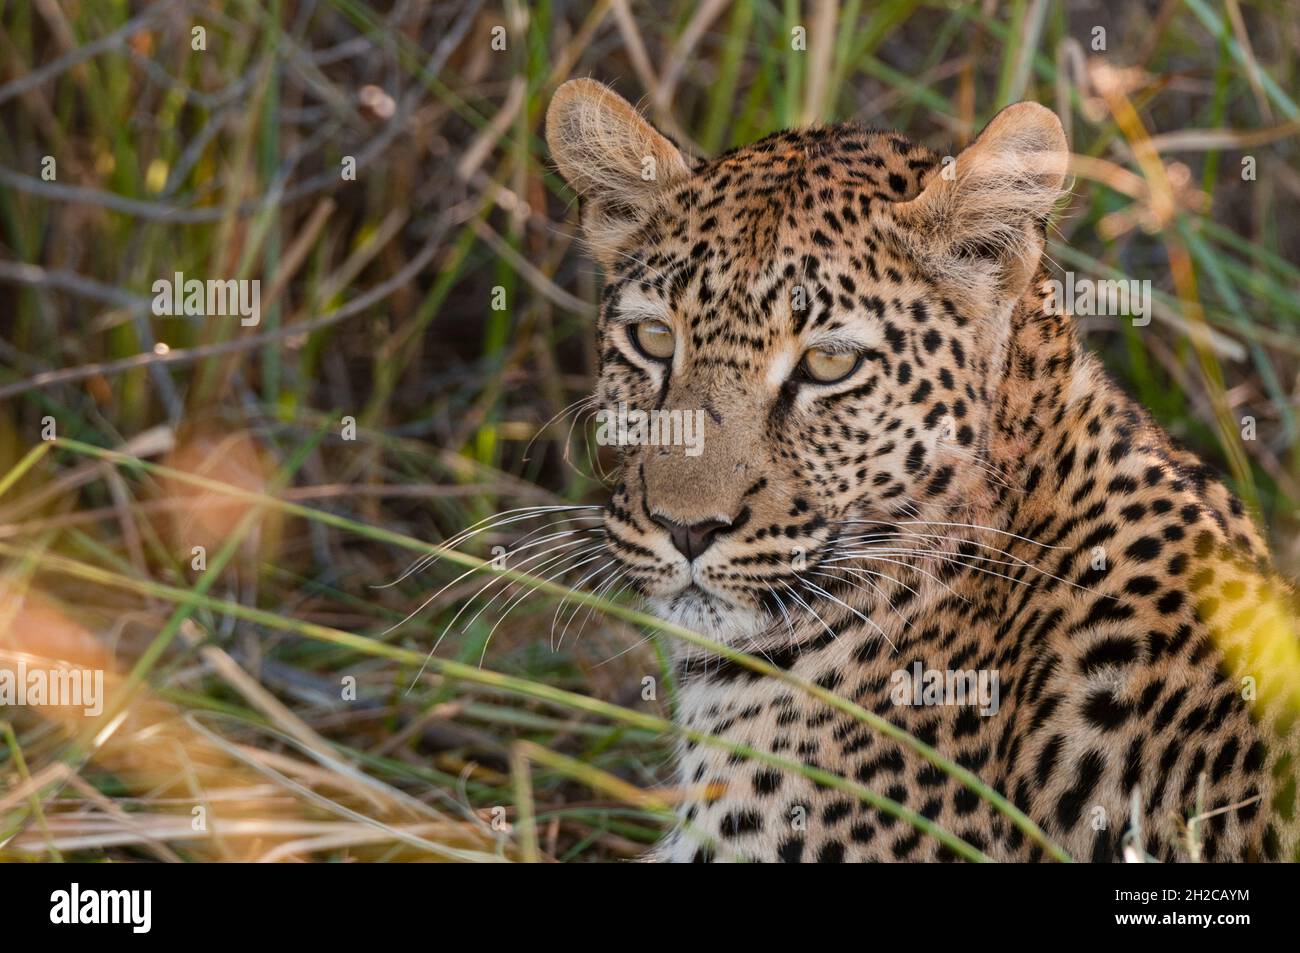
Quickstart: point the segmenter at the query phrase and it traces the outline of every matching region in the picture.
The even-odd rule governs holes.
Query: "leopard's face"
[[[845,579],[830,568],[865,540],[884,539],[896,522],[959,505],[988,483],[979,454],[990,418],[990,374],[1005,343],[1007,311],[1018,290],[1000,286],[1004,234],[993,236],[991,253],[974,241],[938,261],[927,185],[941,177],[938,157],[900,137],[846,126],[779,134],[710,162],[692,164],[603,87],[579,80],[567,101],[561,89],[548,121],[548,135],[563,172],[581,188],[590,179],[584,214],[587,236],[606,273],[598,331],[601,372],[596,394],[606,441],[620,444],[618,477],[605,520],[611,553],[660,616],[725,640],[742,643],[805,605],[813,608]],[[633,152],[612,166],[599,161],[631,141]],[[954,283],[950,257],[967,262]],[[657,179],[645,188],[646,157]],[[634,123],[611,132],[601,122]]]

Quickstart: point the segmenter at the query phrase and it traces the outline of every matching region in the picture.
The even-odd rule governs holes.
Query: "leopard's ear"
[[[623,241],[643,223],[645,214],[663,189],[689,175],[688,163],[677,147],[648,123],[628,102],[604,85],[591,79],[575,79],[562,84],[554,95],[546,117],[546,137],[552,157],[564,178],[584,198],[583,221],[585,234],[597,258],[606,264],[614,258]]]
[[[963,297],[984,303],[1020,296],[1036,272],[1043,247],[1045,227],[1062,192],[1069,152],[1061,122],[1051,110],[1034,102],[1021,102],[1004,108],[958,157],[939,166],[917,198],[893,206],[893,214],[909,235],[922,262],[935,278],[948,284]]]

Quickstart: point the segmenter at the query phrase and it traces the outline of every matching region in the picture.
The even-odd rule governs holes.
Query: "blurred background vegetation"
[[[539,132],[551,91],[571,75],[606,80],[690,150],[708,155],[790,125],[844,120],[902,130],[942,153],[956,153],[1002,105],[1031,98],[1057,109],[1072,140],[1075,186],[1048,249],[1054,273],[1152,281],[1155,320],[1079,319],[1087,343],[1170,432],[1224,472],[1269,532],[1284,572],[1300,573],[1300,473],[1296,436],[1300,360],[1299,6],[1279,0],[1154,0],[1132,3],[735,0],[554,2],[0,0],[0,666],[41,657],[106,669],[117,702],[96,720],[62,709],[0,710],[0,859],[614,859],[636,856],[658,836],[668,803],[671,696],[661,645],[626,618],[471,572],[465,560],[403,570],[462,529],[511,508],[601,502],[601,460],[588,447],[581,407],[595,366],[591,323],[600,279],[576,239],[577,203],[552,170]],[[153,315],[152,284],[174,276],[261,280],[261,322]],[[463,549],[485,557],[546,525],[526,518],[483,531]]]

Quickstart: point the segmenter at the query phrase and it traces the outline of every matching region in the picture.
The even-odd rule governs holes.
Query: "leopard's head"
[[[968,503],[990,480],[981,454],[989,439],[993,393],[1004,358],[1012,311],[1039,268],[1045,222],[1061,191],[1068,147],[1056,115],[1032,102],[1008,107],[957,157],[944,159],[896,134],[839,126],[779,133],[710,161],[691,159],[605,85],[576,79],[558,89],[547,116],[547,139],[560,172],[582,196],[584,237],[605,272],[598,328],[600,375],[596,395],[606,438],[621,443],[619,474],[605,520],[611,550],[660,616],[732,642],[751,638],[797,598],[816,599],[818,568],[846,537],[861,537],[893,521]]]

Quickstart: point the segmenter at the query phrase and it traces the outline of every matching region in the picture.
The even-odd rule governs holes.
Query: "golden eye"
[[[666,360],[672,357],[675,349],[675,340],[671,328],[663,322],[650,320],[632,325],[631,336],[635,344],[646,356],[659,360]]]
[[[821,348],[810,348],[803,356],[802,363],[807,376],[818,383],[835,383],[847,377],[857,368],[860,361],[860,355],[852,351],[834,351]]]

